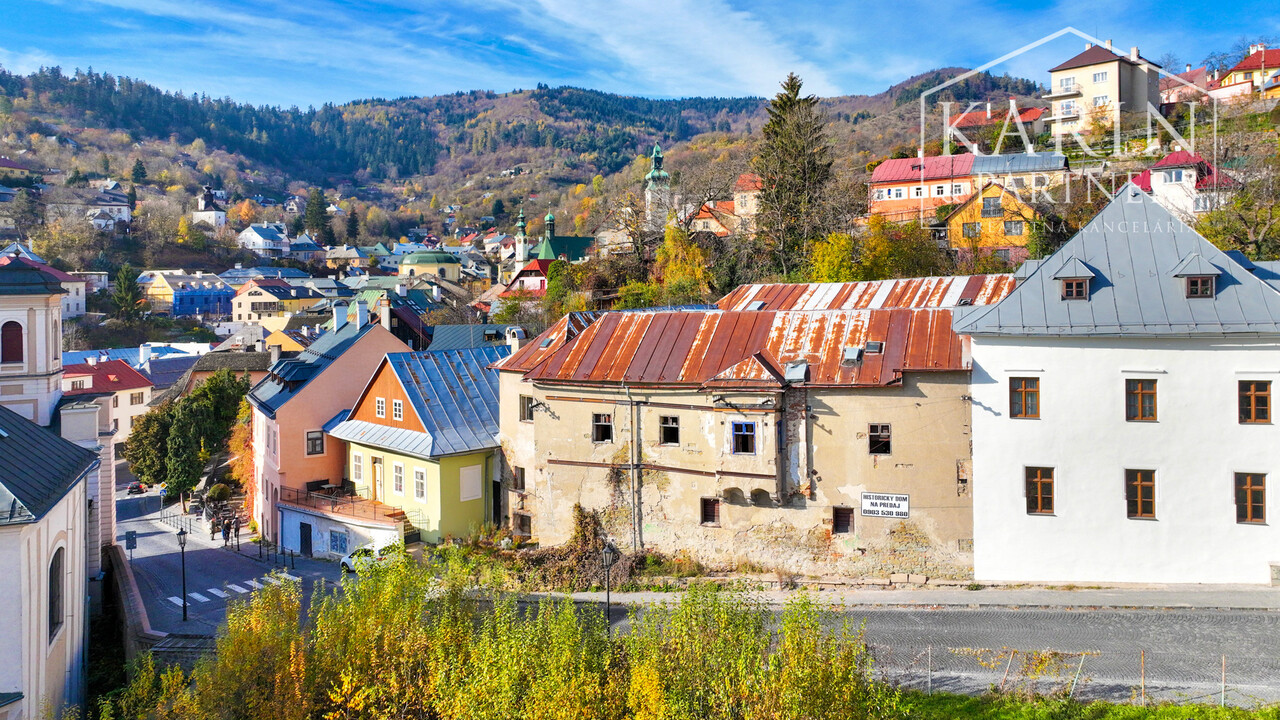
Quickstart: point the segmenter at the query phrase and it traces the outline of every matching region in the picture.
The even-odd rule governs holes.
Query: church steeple
[[[664,186],[669,185],[670,177],[668,173],[663,169],[664,157],[659,144],[656,142],[651,152],[651,159],[652,167],[650,172],[646,176],[646,188],[660,184]]]
[[[555,237],[555,218],[553,213],[549,211],[544,218],[544,239],[550,240]]]
[[[658,230],[665,223],[668,211],[671,205],[670,175],[663,169],[664,157],[659,145],[655,143],[650,156],[652,165],[650,172],[645,177],[645,210],[646,222],[651,230]]]
[[[524,237],[526,234],[526,223],[522,205],[519,211],[516,223],[515,224],[517,237]]]

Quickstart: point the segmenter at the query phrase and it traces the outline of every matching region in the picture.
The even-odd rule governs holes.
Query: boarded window
[[[832,530],[833,534],[847,534],[853,532],[853,509],[844,507],[835,507],[833,510],[833,523]]]
[[[1257,473],[1235,473],[1235,480],[1237,523],[1265,523],[1265,489],[1266,475]]]
[[[737,454],[754,454],[756,446],[756,424],[753,422],[732,422],[732,453]]]
[[[716,526],[720,525],[720,498],[701,498],[700,506],[700,521],[701,525]]]
[[[598,443],[607,443],[613,441],[612,415],[607,413],[598,413],[592,415],[592,441]]]
[[[482,465],[472,465],[460,469],[459,473],[460,495],[460,501],[464,502],[481,499],[482,495]]]
[[[678,445],[680,441],[679,424],[679,418],[675,416],[660,416],[660,443],[664,445]]]
[[[23,332],[22,327],[17,321],[9,321],[0,326],[0,362],[7,363],[23,362]]]
[[[1032,419],[1039,418],[1039,393],[1038,378],[1020,378],[1016,377],[1010,379],[1010,416],[1014,418],[1028,418]]]
[[[1052,514],[1054,510],[1054,468],[1034,467],[1027,467],[1025,471],[1026,481],[1026,505],[1028,514]]]
[[[1239,391],[1239,413],[1240,423],[1270,423],[1270,381],[1240,381],[1238,385]]]
[[[1126,421],[1157,421],[1156,386],[1156,380],[1134,379],[1126,381]]]
[[[1154,470],[1125,470],[1125,486],[1127,506],[1127,514],[1129,518],[1154,519]]]

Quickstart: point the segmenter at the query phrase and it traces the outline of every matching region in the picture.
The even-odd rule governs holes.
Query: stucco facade
[[[61,394],[61,294],[12,296],[0,294],[0,332],[13,332],[15,324],[21,331],[21,355],[14,357],[0,355],[0,403],[28,419],[46,427],[51,422],[55,405]]]

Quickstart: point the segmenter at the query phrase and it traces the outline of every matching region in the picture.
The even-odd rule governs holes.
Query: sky
[[[808,91],[823,96],[876,93],[915,74],[943,66],[977,67],[1068,27],[1126,50],[1134,45],[1152,61],[1170,53],[1184,63],[1197,63],[1215,50],[1228,50],[1242,38],[1280,38],[1280,13],[1262,0],[1231,0],[1229,13],[1219,1],[1162,2],[1097,0],[1046,3],[1002,0],[931,2],[903,0],[809,2],[769,0],[359,0],[0,0],[0,67],[22,73],[53,65],[131,76],[168,90],[230,98],[259,105],[304,106],[364,99],[441,94],[474,89],[502,92],[546,83],[652,97],[773,95],[788,72],[800,74]],[[1070,33],[991,68],[1046,83],[1048,68],[1084,49],[1083,38]]]

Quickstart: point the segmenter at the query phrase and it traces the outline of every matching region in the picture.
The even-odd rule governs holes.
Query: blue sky
[[[1244,37],[1280,36],[1280,15],[1269,2],[1233,0],[1227,13],[1223,3],[1194,0],[1173,3],[1090,0],[1050,3],[961,0],[957,1],[799,2],[752,0],[392,0],[388,2],[315,0],[0,0],[0,66],[25,73],[44,65],[86,68],[142,79],[169,90],[205,93],[260,104],[301,106],[365,98],[438,94],[473,89],[505,91],[544,82],[656,97],[771,95],[789,70],[802,75],[809,90],[824,95],[878,92],[916,73],[943,66],[977,66],[1067,26],[1157,59],[1167,52],[1194,63]],[[1047,68],[1084,48],[1075,36],[1055,41],[994,69],[1046,82]]]

